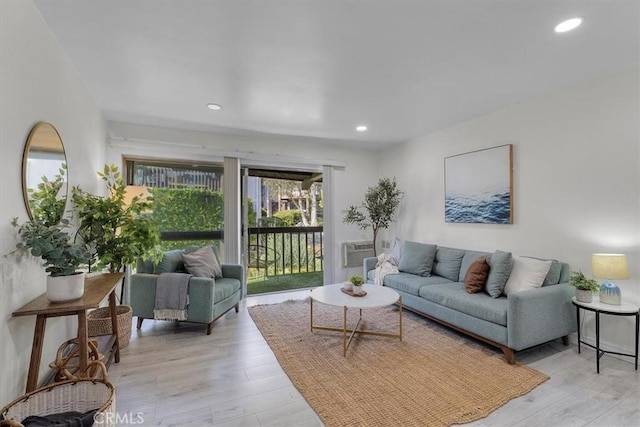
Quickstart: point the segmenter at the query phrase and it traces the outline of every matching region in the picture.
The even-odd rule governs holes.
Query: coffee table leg
[[[310,298],[310,331],[313,332],[313,300],[314,299]]]
[[[343,357],[346,357],[347,343],[347,337],[346,339],[347,331],[347,306],[344,306],[343,309]]]

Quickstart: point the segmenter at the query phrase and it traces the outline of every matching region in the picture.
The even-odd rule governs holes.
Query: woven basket
[[[0,414],[8,421],[2,421],[3,425],[23,426],[19,422],[32,415],[43,416],[73,411],[84,413],[98,408],[94,421],[95,426],[111,427],[116,425],[115,388],[106,378],[100,379],[75,379],[51,384],[28,393],[15,400],[0,410]]]
[[[90,337],[104,335],[112,335],[112,325],[110,311],[109,307],[101,307],[88,313],[87,317],[88,325],[88,334]],[[131,338],[132,320],[132,307],[127,305],[120,305],[116,307],[117,317],[117,331],[120,350],[129,344]]]

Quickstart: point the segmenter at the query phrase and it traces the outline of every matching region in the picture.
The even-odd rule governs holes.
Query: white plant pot
[[[81,298],[83,296],[84,292],[85,273],[79,273],[67,276],[59,276],[57,277],[47,276],[47,298],[52,302],[62,302],[74,300]]]
[[[363,291],[363,286],[359,286],[353,285],[353,293],[354,295],[358,295],[362,293]]]
[[[576,300],[581,302],[588,303],[592,302],[592,292],[589,290],[576,289]]]

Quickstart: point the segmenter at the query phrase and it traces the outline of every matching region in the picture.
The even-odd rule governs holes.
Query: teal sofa
[[[244,269],[241,265],[231,264],[222,264],[222,278],[191,277],[188,286],[189,304],[187,308],[187,322],[207,324],[206,334],[210,336],[214,321],[234,307],[237,313],[242,296],[242,285],[244,281]],[[141,326],[144,319],[155,319],[153,314],[155,303],[156,283],[160,273],[167,272],[186,272],[181,257],[183,250],[173,250],[165,253],[161,261],[157,264],[148,260],[142,260],[138,262],[136,273],[131,275],[129,298],[133,311],[133,315],[138,317],[137,322],[138,330]]]
[[[571,299],[575,292],[567,283],[570,272],[568,264],[554,260],[542,287],[493,297],[486,292],[468,293],[465,289],[464,279],[468,268],[478,257],[485,257],[489,262],[493,254],[484,252],[436,246],[429,274],[419,275],[403,272],[384,276],[383,285],[395,289],[401,296],[404,307],[421,315],[497,347],[502,350],[508,363],[515,363],[515,352],[559,338],[565,345],[569,344],[569,334],[576,331],[575,311],[572,307]],[[377,258],[364,258],[363,271],[368,283],[372,283]]]

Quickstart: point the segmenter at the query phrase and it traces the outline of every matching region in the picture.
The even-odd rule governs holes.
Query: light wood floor
[[[121,363],[111,365],[109,375],[117,390],[117,412],[123,425],[166,426],[322,426],[321,421],[286,376],[246,310],[247,306],[280,302],[287,299],[302,299],[308,297],[308,290],[250,297],[242,302],[240,313],[231,311],[216,322],[211,335],[207,336],[203,325],[145,320],[141,330],[135,330],[135,321],[130,345],[121,351]],[[565,348],[559,340],[516,354],[517,360],[549,375],[550,379],[526,395],[511,401],[485,418],[469,425],[485,426],[640,426],[640,373],[634,369],[631,357],[626,361],[606,355],[601,359],[601,374],[595,374],[595,350],[585,349],[579,355],[575,344]]]

